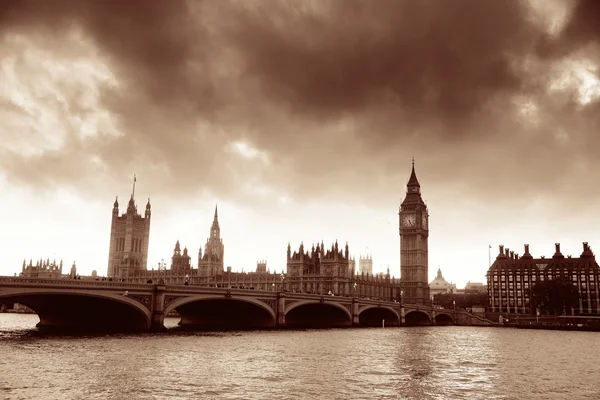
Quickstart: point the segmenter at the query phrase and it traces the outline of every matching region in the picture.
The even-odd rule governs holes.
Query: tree
[[[579,301],[579,293],[577,287],[572,284],[568,279],[562,278],[558,278],[553,280],[537,282],[531,289],[531,298],[532,310],[539,308],[544,314],[561,315],[565,313],[570,313],[571,308],[577,308]]]

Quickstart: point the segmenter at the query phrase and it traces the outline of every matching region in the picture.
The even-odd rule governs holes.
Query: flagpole
[[[491,267],[491,245],[488,245],[488,259],[489,267]]]

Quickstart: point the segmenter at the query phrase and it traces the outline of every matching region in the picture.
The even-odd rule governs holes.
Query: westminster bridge
[[[142,284],[94,280],[52,279],[10,277],[0,277],[0,303],[20,303],[32,309],[41,319],[37,327],[76,328],[105,328],[147,330],[164,330],[164,317],[174,310],[182,317],[178,325],[203,329],[231,329],[317,327],[380,326],[449,325],[454,324],[460,316],[458,312],[420,305],[412,305],[390,300],[288,292],[186,285]]]

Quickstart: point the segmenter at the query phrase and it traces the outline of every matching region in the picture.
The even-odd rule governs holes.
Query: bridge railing
[[[155,285],[151,284],[134,284],[125,282],[121,282],[83,279],[64,279],[42,278],[5,277],[0,277],[0,284],[7,285],[16,285],[29,284],[51,286],[90,286],[115,288],[138,289],[142,289],[146,290],[150,289]]]

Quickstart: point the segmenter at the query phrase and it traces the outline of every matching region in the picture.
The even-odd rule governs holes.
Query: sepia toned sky
[[[429,275],[432,280],[439,265],[447,279],[462,286],[468,281],[484,281],[491,243],[493,260],[501,243],[521,254],[527,242],[534,256],[551,256],[558,241],[564,254],[580,255],[583,240],[600,249],[600,156],[600,2],[593,0],[454,1],[364,0],[278,0],[132,1],[128,2],[48,0],[4,0],[0,6],[0,238],[2,256],[0,275],[19,273],[23,258],[62,258],[67,266],[76,261],[80,274],[106,274],[111,211],[117,195],[123,212],[131,192],[133,174],[137,175],[136,200],[141,211],[150,197],[152,210],[149,269],[170,258],[176,239],[189,248],[195,266],[198,246],[205,243],[217,203],[227,265],[236,270],[254,270],[258,259],[266,259],[271,270],[285,268],[286,244],[348,242],[354,256],[371,252],[376,273],[388,267],[399,276],[398,208],[405,193],[412,156],[430,214]]]

